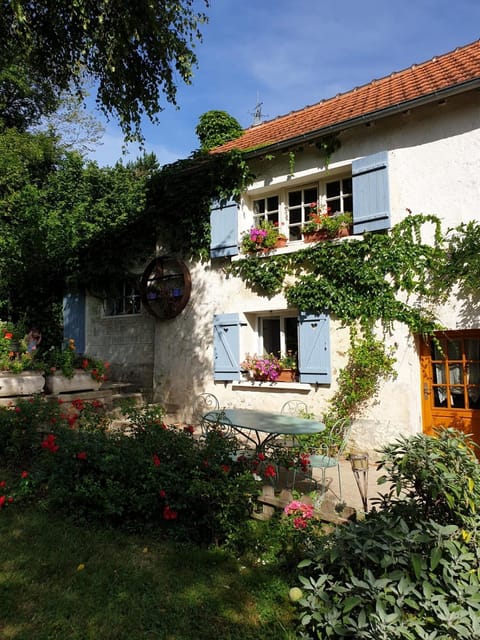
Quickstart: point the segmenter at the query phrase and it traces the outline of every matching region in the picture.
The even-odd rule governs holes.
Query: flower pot
[[[325,230],[322,230],[318,231],[303,233],[303,239],[305,243],[309,243],[321,241],[328,239],[328,234]]]
[[[279,382],[295,382],[297,373],[296,369],[290,369],[284,368],[286,369],[282,369],[276,381]]]
[[[276,249],[285,247],[287,244],[287,238],[285,237],[278,237],[275,244],[274,248]]]
[[[45,384],[45,379],[42,371],[24,371],[19,373],[7,372],[0,372],[0,397],[10,397],[32,395],[42,392]]]
[[[337,233],[337,237],[346,237],[352,234],[349,226],[342,226],[338,229]]]
[[[45,388],[46,392],[52,394],[69,393],[78,391],[97,390],[99,389],[102,383],[94,379],[89,372],[81,370],[76,370],[72,378],[69,378],[60,372],[55,372],[47,375],[46,378]]]

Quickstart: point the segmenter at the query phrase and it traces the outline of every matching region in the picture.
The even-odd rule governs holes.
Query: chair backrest
[[[281,409],[281,413],[286,415],[295,416],[302,416],[308,413],[308,408],[306,403],[302,401],[294,400],[289,401],[285,402]]]
[[[215,395],[208,393],[203,393],[195,396],[192,412],[192,420],[193,424],[201,424],[202,420],[202,416],[206,413],[210,411],[218,410],[220,407],[219,402]]]
[[[321,433],[321,443],[319,448],[323,454],[327,455],[334,458],[338,458],[343,454],[348,443],[352,426],[352,421],[348,418],[340,418],[328,428],[325,433]]]

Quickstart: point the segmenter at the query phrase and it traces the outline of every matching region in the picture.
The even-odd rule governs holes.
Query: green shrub
[[[77,420],[74,429],[57,422],[37,445],[32,473],[42,490],[42,498],[46,506],[63,512],[78,520],[137,530],[148,528],[177,539],[204,544],[223,543],[246,526],[256,488],[253,476],[232,462],[232,454],[237,446],[236,441],[213,431],[202,441],[195,440],[191,432],[166,425],[162,419],[163,411],[155,406],[130,411],[125,432],[92,427],[86,417]]]
[[[323,540],[323,545],[301,563],[303,598],[299,601],[301,638],[360,638],[370,640],[417,640],[480,637],[480,516],[480,469],[468,437],[456,430],[439,430],[437,438],[421,435],[402,439],[384,449],[380,465],[387,473],[384,480],[391,483],[391,489],[364,520],[341,527]]]

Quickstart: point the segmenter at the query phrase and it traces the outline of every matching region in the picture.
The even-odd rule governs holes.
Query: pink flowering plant
[[[283,367],[279,359],[272,354],[267,354],[263,356],[246,354],[244,361],[240,365],[243,370],[249,373],[253,378],[258,380],[276,382]]]
[[[273,249],[279,237],[286,237],[279,233],[278,223],[274,223],[268,220],[262,220],[258,225],[251,228],[250,230],[243,234],[241,241],[241,248],[242,252],[247,253]]]

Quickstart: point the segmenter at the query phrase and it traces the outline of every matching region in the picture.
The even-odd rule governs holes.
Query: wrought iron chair
[[[291,400],[284,403],[281,409],[281,413],[284,414],[294,416],[303,416],[308,414],[308,408],[306,403],[302,401],[296,400]]]
[[[323,498],[326,492],[326,474],[327,470],[337,468],[339,485],[339,499],[342,500],[342,490],[340,460],[348,443],[352,427],[350,418],[338,419],[330,428],[320,435],[321,440],[319,446],[310,451],[310,457],[311,477],[313,482],[318,485],[317,481],[313,479],[313,469],[320,469],[322,476],[321,497]]]
[[[204,415],[210,411],[219,410],[220,406],[219,402],[215,395],[208,393],[203,393],[195,396],[192,412],[192,424],[195,426],[199,426],[203,437],[211,426],[211,424],[206,422],[203,418]]]

